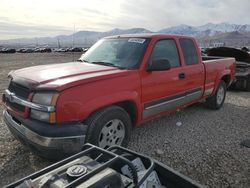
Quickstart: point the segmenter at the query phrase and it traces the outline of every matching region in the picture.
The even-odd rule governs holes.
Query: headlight
[[[51,92],[49,93],[36,93],[33,97],[32,102],[38,104],[50,106],[55,106],[57,101],[58,95],[57,93]],[[46,122],[51,123],[55,123],[56,121],[56,112],[45,112],[32,109],[31,110],[30,117],[34,119],[35,119]]]
[[[32,102],[39,104],[46,105],[51,105],[53,97],[55,94],[56,93],[36,93],[33,97]]]
[[[37,110],[31,109],[30,116],[34,119],[41,120],[39,121],[44,121],[49,123],[50,121],[49,122],[50,117],[50,113],[46,112],[39,111]]]

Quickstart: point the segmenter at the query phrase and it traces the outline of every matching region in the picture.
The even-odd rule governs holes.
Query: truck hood
[[[79,84],[79,82],[88,82],[106,78],[114,77],[119,76],[121,72],[126,72],[126,70],[121,70],[115,67],[111,67],[100,65],[86,63],[78,62],[69,62],[71,63],[66,63],[47,65],[35,66],[17,70],[10,73],[9,76],[15,81],[22,84],[34,89],[34,88],[39,89],[45,88],[49,89],[54,88],[59,88],[63,89],[66,85],[73,84]]]
[[[248,62],[246,62],[236,61],[236,67],[250,67],[250,63]]]

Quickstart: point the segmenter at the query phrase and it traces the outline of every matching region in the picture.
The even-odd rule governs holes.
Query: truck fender
[[[135,106],[137,110],[136,111],[136,118],[137,116],[136,122],[138,122],[139,118],[140,116],[141,118],[142,109],[141,111],[140,101],[138,93],[134,91],[134,92],[125,91],[123,92],[115,93],[103,96],[98,97],[97,99],[93,99],[89,101],[88,100],[80,110],[79,108],[78,117],[78,118],[84,120],[88,118],[91,114],[98,110],[108,106],[120,103],[126,101],[132,102]]]
[[[216,80],[214,89],[213,94],[214,95],[216,93],[217,89],[218,88],[221,81],[222,79],[223,81],[223,77],[228,76],[232,77],[231,76],[231,72],[230,69],[227,69],[223,71],[222,70],[221,74],[218,74]]]

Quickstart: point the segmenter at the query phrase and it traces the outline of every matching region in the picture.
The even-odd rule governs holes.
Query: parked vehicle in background
[[[241,47],[243,48],[240,50],[247,52],[249,52],[249,48],[245,47]]]
[[[16,52],[21,53],[22,53],[27,49],[23,48],[20,48],[16,50]]]
[[[12,48],[2,48],[0,51],[0,53],[16,53],[16,50]]]
[[[34,49],[34,53],[40,53],[41,52],[41,48],[37,47],[35,48]]]
[[[65,52],[69,51],[65,48],[58,48],[60,49],[55,49],[54,52]]]
[[[243,90],[250,91],[250,55],[247,51],[247,48],[244,48],[244,50],[234,49],[236,48],[222,47],[218,47],[220,48],[215,48],[209,49],[207,53],[209,56],[228,57],[234,57],[236,60],[236,82],[234,82],[231,86],[231,88],[235,89],[239,89]]]
[[[79,152],[86,141],[104,148],[114,145],[127,145],[132,127],[166,114],[171,113],[197,102],[206,100],[207,106],[212,109],[221,109],[226,96],[226,90],[235,78],[235,58],[218,58],[202,57],[199,48],[195,39],[191,37],[159,34],[134,34],[103,38],[82,55],[78,62],[38,66],[13,71],[9,73],[10,83],[3,96],[3,101],[5,106],[4,115],[4,121],[14,135],[40,155],[45,157],[54,158]]]
[[[20,48],[22,49],[18,49],[17,52],[22,53],[32,53],[36,52],[36,49],[30,48]]]
[[[51,53],[52,52],[51,48],[45,47],[47,48],[40,48],[40,52],[43,53]]]
[[[71,48],[70,51],[71,52],[83,52],[83,49],[79,47],[73,47],[75,48]]]
[[[89,48],[83,48],[83,51],[84,53],[88,51]]]

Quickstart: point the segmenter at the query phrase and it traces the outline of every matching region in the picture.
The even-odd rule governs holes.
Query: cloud
[[[135,27],[141,27],[155,31],[168,27],[183,24],[196,26],[205,24],[209,22],[216,23],[226,22],[240,24],[249,24],[250,10],[249,12],[250,0],[243,0],[239,1],[233,0],[175,0],[160,0],[156,1],[148,0],[103,0],[93,0],[89,1],[77,0],[53,0],[37,0],[32,3],[28,0],[1,0],[0,13],[0,39],[17,37],[44,36],[62,34],[66,34],[73,30],[76,25],[76,31],[83,30],[92,30],[103,31],[110,30],[114,28],[120,28],[125,29]]]
[[[62,34],[69,34],[73,33],[73,31],[63,27],[54,27],[43,25],[25,25],[15,24],[4,22],[0,22],[0,30],[1,36],[0,34],[0,39],[5,39],[20,38],[24,38],[29,37],[27,38],[36,37],[40,36],[38,37],[54,36]]]
[[[181,24],[193,25],[194,26],[202,25],[209,22],[217,23],[226,22],[240,24],[244,24],[249,23],[250,12],[249,10],[250,4],[250,0],[240,0],[242,1],[228,0],[221,1],[215,0],[193,0],[192,2],[188,0],[178,0],[174,1],[170,0],[158,0],[157,2],[146,0],[139,0],[135,1],[131,0],[128,0],[122,3],[122,16],[117,19],[118,24],[121,20],[125,27],[127,26],[131,27],[132,26],[140,25],[153,30],[158,30],[164,27],[175,26]]]

